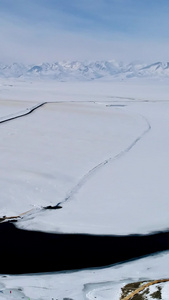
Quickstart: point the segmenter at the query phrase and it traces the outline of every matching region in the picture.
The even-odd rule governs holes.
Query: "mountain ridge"
[[[122,79],[127,78],[141,77],[147,78],[151,77],[160,78],[169,78],[169,62],[157,62],[150,64],[136,63],[132,63],[126,64],[122,62],[118,62],[114,60],[102,60],[100,61],[91,61],[87,62],[77,61],[60,61],[52,63],[31,64],[27,65],[22,63],[18,63],[6,64],[0,63],[0,78],[32,78],[48,79],[62,81],[66,81],[73,80],[82,81],[86,80],[87,81],[94,80],[102,78],[118,78]]]

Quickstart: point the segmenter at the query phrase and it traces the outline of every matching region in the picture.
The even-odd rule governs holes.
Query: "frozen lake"
[[[168,87],[165,83],[156,84],[143,82],[117,83],[76,83],[60,83],[55,85],[51,83],[34,83],[14,82],[8,86],[1,84],[0,107],[0,135],[1,139],[0,156],[0,164],[1,168],[0,177],[1,186],[0,193],[0,216],[18,216],[16,226],[21,229],[36,230],[53,233],[108,235],[146,234],[158,231],[164,231],[168,230],[169,189],[168,184],[169,162],[168,154],[169,146],[168,115],[169,110]],[[0,277],[0,299],[21,299],[59,299],[70,298],[79,300],[84,298],[115,299],[119,300],[122,286],[132,281],[147,280],[156,278],[167,277],[168,261],[168,252],[106,268],[73,272],[35,275],[27,275]],[[58,210],[43,210],[47,206],[54,206],[58,204],[63,207]],[[22,242],[20,247],[22,251]]]

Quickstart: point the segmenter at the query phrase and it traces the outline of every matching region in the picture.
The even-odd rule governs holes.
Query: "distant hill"
[[[153,77],[160,78],[169,77],[169,62],[156,62],[149,65],[137,63],[133,63],[127,64],[120,62],[120,63],[113,60],[111,61],[92,61],[88,62],[72,61],[66,61],[51,63],[44,63],[37,65],[26,65],[18,63],[14,63],[9,65],[0,63],[0,78],[39,78],[50,79],[60,81],[86,81],[95,80],[101,78],[118,78],[120,79],[138,77],[145,77],[143,78]]]

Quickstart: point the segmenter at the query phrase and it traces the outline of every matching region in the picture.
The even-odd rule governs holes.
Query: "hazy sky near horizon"
[[[114,59],[129,62],[136,60],[147,62],[160,61],[167,61],[169,54],[169,0],[0,0],[0,61],[9,63],[14,61],[28,63],[38,63],[46,61],[50,62],[61,60],[109,60]]]

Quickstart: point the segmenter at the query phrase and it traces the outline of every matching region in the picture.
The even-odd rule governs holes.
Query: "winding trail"
[[[169,279],[161,279],[157,280],[151,281],[147,283],[142,285],[134,291],[130,293],[130,294],[123,298],[120,299],[122,300],[131,300],[134,296],[138,295],[141,291],[143,291],[147,288],[153,285],[161,283],[169,282]]]
[[[103,167],[107,164],[120,158],[129,152],[151,129],[151,126],[149,122],[145,116],[139,115],[144,121],[147,125],[147,128],[143,131],[141,135],[140,135],[126,148],[113,157],[109,157],[109,158],[103,161],[94,167],[85,174],[79,181],[71,190],[63,201],[61,201],[56,205],[60,206],[59,205],[64,203],[72,198],[78,191],[90,178],[92,176]]]

